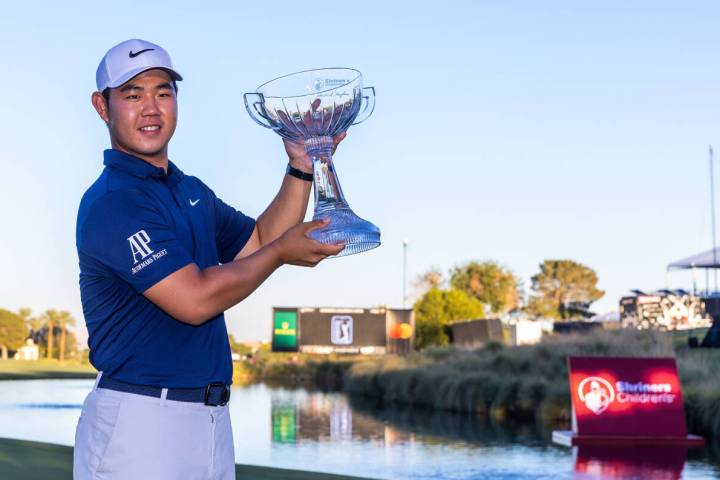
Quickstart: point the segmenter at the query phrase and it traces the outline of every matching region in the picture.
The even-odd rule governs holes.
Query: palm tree
[[[44,316],[46,318],[48,331],[47,342],[47,358],[52,360],[53,338],[53,329],[54,331],[53,319],[54,315],[51,313],[56,312],[53,310],[47,310]]]
[[[49,309],[41,316],[39,324],[43,327],[47,327],[47,358],[53,358],[54,334],[55,327],[59,325],[60,329],[59,356],[59,361],[64,361],[65,354],[66,334],[66,326],[75,325],[76,322],[73,316],[67,311],[60,311],[53,309]]]
[[[74,326],[76,322],[73,316],[69,312],[65,311],[60,311],[61,336],[60,347],[60,355],[59,357],[60,361],[64,361],[65,354],[66,340],[66,331],[68,326]]]

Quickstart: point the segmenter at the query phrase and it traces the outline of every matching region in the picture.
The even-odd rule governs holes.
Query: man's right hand
[[[329,224],[329,220],[317,220],[299,224],[289,229],[281,236],[273,242],[272,247],[276,249],[278,255],[282,263],[287,264],[312,267],[316,266],[319,262],[328,257],[339,253],[345,248],[345,244],[325,244],[312,239],[309,234],[314,230],[325,227]]]

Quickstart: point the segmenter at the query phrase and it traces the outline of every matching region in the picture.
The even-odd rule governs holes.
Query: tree
[[[237,342],[232,334],[228,334],[228,338],[231,351],[240,355],[248,355],[252,353],[252,348],[249,346],[239,342]]]
[[[35,342],[39,347],[41,358],[49,358],[58,359],[61,351],[61,344],[63,336],[59,325],[54,323],[51,347],[51,356],[48,356],[48,346],[50,338],[49,326],[45,326],[33,332],[32,337]],[[79,350],[77,338],[72,330],[66,328],[65,337],[65,343],[63,355],[64,359],[77,357]]]
[[[452,288],[464,291],[490,307],[490,311],[495,314],[504,313],[518,308],[520,296],[519,287],[521,282],[512,272],[493,261],[478,262],[472,261],[454,268],[451,274],[450,284]]]
[[[534,293],[531,297],[527,308],[528,312],[535,315],[563,319],[574,318],[576,314],[564,307],[575,304],[583,304],[588,306],[593,302],[599,299],[604,295],[604,291],[597,289],[596,285],[598,280],[596,272],[591,268],[571,260],[545,260],[540,266],[540,272],[532,277],[532,289]]]
[[[32,310],[27,307],[23,307],[18,310],[18,314],[23,320],[27,327],[31,330],[37,328],[38,319],[32,316]]]
[[[414,305],[416,317],[416,348],[423,348],[433,345],[445,345],[450,341],[445,331],[447,325],[456,321],[473,319],[484,318],[485,312],[483,304],[463,291],[453,289],[449,290],[442,290],[435,288],[425,293]]]
[[[419,292],[420,295],[424,294],[429,291],[435,289],[441,289],[444,283],[444,278],[443,274],[438,267],[433,266],[428,271],[421,275],[415,280],[414,285],[415,289]]]
[[[28,336],[28,330],[22,317],[8,310],[0,309],[0,348],[2,360],[7,360],[9,350],[16,350],[24,344]]]
[[[46,348],[47,358],[54,358],[53,351],[54,347],[58,347],[59,351],[58,359],[62,362],[65,358],[68,333],[66,327],[74,325],[76,322],[73,316],[67,311],[60,311],[53,309],[48,309],[37,321],[38,328],[34,330],[42,334],[38,335],[40,340],[44,341]],[[60,339],[58,342],[54,337],[56,333],[60,335]],[[73,334],[73,339],[76,345],[76,339]]]

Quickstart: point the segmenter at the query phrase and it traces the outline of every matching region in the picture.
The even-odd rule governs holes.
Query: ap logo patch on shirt
[[[135,264],[144,259],[154,252],[149,246],[150,238],[145,230],[141,230],[127,238],[128,239]]]
[[[167,253],[166,248],[156,253],[151,249],[150,244],[151,239],[145,230],[141,230],[127,238],[129,243],[134,262],[134,265],[131,270],[133,275],[163,256]]]

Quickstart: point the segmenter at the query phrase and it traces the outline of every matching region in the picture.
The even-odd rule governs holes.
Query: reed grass
[[[375,399],[382,403],[407,405],[461,412],[474,412],[500,419],[512,418],[518,420],[565,421],[570,419],[570,398],[566,358],[570,356],[619,356],[638,357],[675,356],[683,389],[688,425],[691,431],[709,436],[720,436],[720,351],[687,349],[666,333],[650,331],[618,330],[575,335],[547,337],[541,344],[508,348],[492,342],[478,349],[438,348],[389,364],[379,359],[354,365],[345,383],[346,391],[352,396]]]

